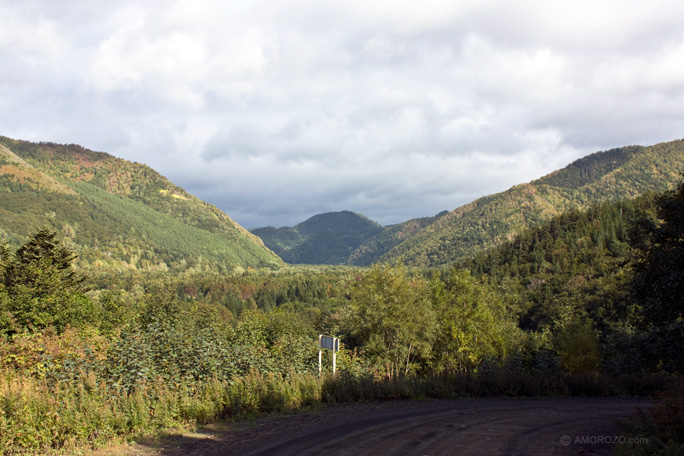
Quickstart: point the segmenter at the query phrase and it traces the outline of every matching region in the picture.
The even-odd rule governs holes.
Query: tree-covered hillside
[[[250,231],[261,238],[265,245],[281,256],[284,261],[293,264],[342,264],[346,263],[350,255],[357,247],[370,238],[384,230],[382,226],[360,214],[347,211],[320,214],[316,215],[293,227],[285,227],[277,228],[271,227],[257,228]]]
[[[370,266],[378,257],[387,252],[420,230],[425,228],[433,223],[438,219],[448,213],[446,210],[432,217],[427,217],[412,219],[405,222],[390,226],[366,241],[354,250],[347,261],[348,264],[359,266]]]
[[[680,183],[677,189],[662,193],[650,192],[637,198],[597,204],[585,211],[570,210],[537,227],[524,230],[514,238],[473,257],[462,260],[459,265],[496,287],[506,296],[517,311],[519,327],[524,330],[557,335],[561,341],[581,328],[590,329],[596,338],[603,363],[602,369],[618,374],[626,370],[635,372],[661,366],[672,371],[682,371],[684,358],[681,354],[682,338],[682,240],[684,183]]]
[[[184,270],[188,269],[225,271],[249,267],[277,267],[283,262],[256,237],[240,226],[219,209],[189,194],[147,166],[122,160],[105,153],[90,151],[79,146],[29,142],[0,137],[0,238],[16,246],[39,227],[46,227],[59,231],[71,249],[78,253],[78,265],[84,268],[103,269]]]
[[[477,275],[488,277],[490,281],[505,286],[509,295],[517,297],[520,310],[522,328],[532,330],[548,324],[571,307],[592,318],[599,327],[605,328],[615,315],[634,315],[634,312],[625,312],[625,307],[635,305],[630,301],[631,265],[635,255],[630,246],[630,234],[639,221],[647,217],[651,220],[656,193],[650,193],[638,198],[598,204],[585,211],[569,210],[536,227],[524,230],[512,239],[459,263]]]
[[[663,192],[673,187],[684,168],[684,139],[647,147],[631,146],[593,154],[535,181],[517,186],[498,194],[486,196],[453,211],[408,238],[372,261],[389,262],[400,260],[412,265],[438,266],[455,262],[459,259],[510,239],[526,228],[535,226],[568,209],[585,209],[603,201],[635,197],[649,191]]]
[[[681,449],[683,346],[682,287],[684,182],[674,191],[594,205],[587,211],[569,210],[456,267],[433,269],[380,264],[368,269],[344,267],[308,267],[250,270],[238,275],[209,273],[175,274],[162,273],[84,274],[72,267],[73,253],[52,230],[39,229],[17,248],[0,243],[0,445],[7,454],[81,454],[98,448],[227,419],[271,412],[283,413],[328,403],[419,398],[496,397],[653,396],[667,389],[653,414],[641,413],[636,434],[649,444],[640,454],[671,455]],[[319,372],[317,342],[321,333],[340,337],[336,375],[331,375],[332,353],[323,353],[323,372]],[[100,190],[93,199],[114,196],[90,184],[80,183]]]

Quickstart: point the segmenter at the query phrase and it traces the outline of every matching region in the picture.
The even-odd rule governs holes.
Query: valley
[[[293,227],[244,229],[224,213],[173,184],[151,168],[72,145],[37,143],[0,138],[0,429],[0,443],[7,454],[106,451],[141,439],[305,410],[335,410],[339,404],[380,404],[384,407],[421,408],[419,400],[450,401],[448,407],[469,415],[471,405],[485,414],[481,426],[467,416],[476,434],[498,428],[492,446],[526,452],[550,450],[521,435],[552,435],[561,430],[523,416],[501,422],[511,407],[491,405],[503,399],[529,405],[532,415],[558,414],[562,403],[580,407],[560,427],[593,422],[588,413],[606,405],[606,419],[618,415],[628,419],[615,431],[626,438],[647,439],[651,454],[669,454],[678,443],[675,423],[681,422],[682,358],[681,322],[682,270],[683,141],[622,148],[590,155],[544,177],[435,216],[384,227],[357,213],[346,211],[316,215]],[[442,445],[465,445],[477,454],[479,445],[469,433],[439,434],[451,421],[435,408],[435,421],[399,442],[391,431],[397,422],[414,423],[420,413],[396,411],[374,424],[391,434],[367,447],[372,452],[393,442],[399,448],[438,448]],[[331,371],[332,353],[322,353],[323,369],[318,375],[318,335],[340,338],[336,376]],[[278,451],[322,450],[328,443],[305,436],[282,444]],[[628,414],[638,402],[648,404],[657,395],[652,414]],[[356,427],[337,437],[362,450]],[[222,442],[185,442],[210,455]],[[515,428],[516,420],[530,420],[530,429]],[[237,439],[263,438],[247,431]],[[259,444],[249,450],[271,452]],[[563,452],[553,437],[552,449]]]

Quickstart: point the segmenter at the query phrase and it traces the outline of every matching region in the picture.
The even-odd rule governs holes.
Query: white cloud
[[[419,3],[402,1],[316,0],[226,2],[219,0],[133,1],[111,2],[27,0],[13,3],[0,1],[0,101],[4,135],[31,140],[77,143],[151,165],[177,183],[219,206],[245,226],[294,224],[317,212],[347,209],[359,211],[386,224],[454,208],[473,199],[540,176],[592,151],[629,144],[647,144],[679,138],[684,114],[684,6],[670,1],[575,1],[426,0]]]
[[[203,14],[190,14],[189,3],[179,2],[168,12],[159,12],[161,19],[139,6],[123,8],[111,22],[120,26],[114,27],[111,34],[103,39],[92,54],[85,82],[96,92],[133,91],[151,94],[171,107],[187,108],[197,110],[205,107],[207,97],[220,95],[229,98],[253,89],[253,79],[258,78],[266,63],[264,47],[269,39],[258,30],[241,27],[228,34],[222,29],[230,25],[211,22],[214,29],[204,30],[201,21],[212,19],[211,10],[199,7],[197,11]],[[184,23],[182,19],[187,12],[188,22]]]
[[[0,5],[0,52],[6,53],[27,58],[36,58],[55,59],[67,50],[68,43],[60,31],[57,23],[46,18],[29,15],[10,7]]]
[[[547,48],[523,49],[498,47],[478,36],[469,36],[463,44],[462,61],[458,63],[456,71],[468,84],[472,84],[475,92],[485,97],[485,101],[498,102],[527,104],[534,103],[556,103],[570,87],[570,81],[564,80],[569,76],[564,59]]]

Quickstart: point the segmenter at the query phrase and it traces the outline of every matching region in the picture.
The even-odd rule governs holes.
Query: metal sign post
[[[319,375],[321,374],[322,368],[322,350],[325,348],[333,351],[333,375],[335,375],[336,369],[336,354],[339,349],[339,338],[336,338],[324,335],[319,335]]]

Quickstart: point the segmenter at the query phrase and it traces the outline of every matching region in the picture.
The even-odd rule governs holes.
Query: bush
[[[655,406],[651,414],[640,410],[633,419],[620,423],[626,442],[616,446],[615,455],[652,456],[669,456],[684,455],[684,383],[680,379],[669,386],[667,390],[660,394],[661,401]]]

